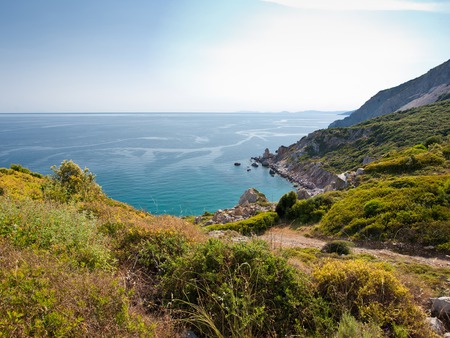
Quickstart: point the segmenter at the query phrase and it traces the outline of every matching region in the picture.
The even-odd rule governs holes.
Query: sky
[[[450,58],[450,0],[158,0],[80,0],[74,1],[52,0],[0,0],[0,112],[194,112],[344,110],[355,110],[380,90],[393,87],[421,75]]]

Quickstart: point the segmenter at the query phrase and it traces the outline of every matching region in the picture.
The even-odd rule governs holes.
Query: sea
[[[293,113],[289,112],[267,113],[245,112],[233,113],[50,113],[0,113],[0,167],[8,167],[12,164],[19,164],[33,171],[48,175],[52,174],[51,166],[58,165],[65,159],[72,160],[83,168],[87,168],[96,175],[96,181],[108,196],[154,214],[169,214],[178,216],[197,215],[235,206],[246,189],[253,187],[264,193],[270,201],[278,201],[282,195],[294,189],[291,183],[278,176],[271,177],[267,168],[251,166],[251,157],[261,156],[267,147],[272,153],[282,145],[289,146],[314,130],[326,128],[332,121],[342,118],[338,112],[309,111]],[[236,161],[242,165],[235,166]]]

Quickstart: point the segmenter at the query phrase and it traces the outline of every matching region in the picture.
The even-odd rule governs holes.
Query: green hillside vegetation
[[[440,142],[445,139],[450,132],[450,99],[429,105],[383,116],[346,128],[333,128],[320,131],[314,140],[319,146],[317,152],[310,148],[309,155],[300,160],[311,160],[323,162],[327,170],[337,173],[355,169],[362,166],[363,159],[367,157],[377,159],[391,152],[404,149],[419,144],[426,144],[434,140]]]
[[[351,135],[353,139],[339,146],[339,150],[320,147],[322,153],[320,159],[327,167],[332,167],[338,172],[362,166],[365,174],[349,178],[349,187],[345,190],[327,192],[305,200],[297,200],[295,192],[288,193],[279,200],[276,210],[283,221],[295,226],[316,225],[314,234],[360,241],[397,242],[416,249],[431,246],[444,253],[450,253],[450,100],[380,117],[349,128],[336,128],[320,132],[316,142],[321,144],[321,137],[339,134],[341,139]],[[368,154],[377,159],[365,165],[361,165],[362,157]]]
[[[95,182],[95,175],[66,160],[48,177],[32,173],[19,166],[0,170],[0,336],[9,337],[176,337],[189,328],[202,337],[279,337],[293,335],[304,337],[383,337],[434,337],[424,320],[425,313],[420,306],[423,300],[410,295],[415,288],[422,289],[421,295],[436,296],[449,290],[444,280],[450,277],[450,271],[420,267],[413,268],[379,263],[367,258],[362,262],[352,262],[356,257],[351,254],[341,257],[335,254],[289,250],[272,250],[266,243],[255,240],[239,243],[207,238],[201,229],[179,218],[167,216],[154,216],[108,198]],[[348,289],[352,289],[352,297],[344,300]]]
[[[367,183],[348,191],[343,198],[335,203],[323,218],[320,224],[320,230],[325,234],[361,240],[396,241],[424,246],[432,245],[446,251],[450,251],[450,175],[442,175],[438,176],[394,177],[385,180]]]
[[[438,250],[449,252],[450,248],[450,155],[449,128],[441,130],[443,135],[437,135],[433,133],[421,134],[424,142],[411,147],[387,147],[388,152],[375,161],[365,166],[365,174],[358,178],[357,187],[341,193],[340,199],[335,202],[320,222],[319,229],[322,233],[333,236],[348,237],[359,240],[396,241],[417,246],[435,246]],[[421,126],[422,130],[431,130],[423,120]],[[417,112],[421,115],[428,108],[424,107]],[[411,121],[410,111],[406,118]],[[399,117],[405,113],[399,113]]]
[[[277,213],[273,212],[264,212],[245,220],[223,224],[217,224],[206,226],[204,229],[208,231],[223,230],[233,230],[245,235],[260,234],[279,223],[279,217]]]

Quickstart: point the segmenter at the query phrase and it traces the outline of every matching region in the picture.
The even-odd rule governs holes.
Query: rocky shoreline
[[[297,190],[299,199],[305,199],[317,195],[326,191],[343,189],[348,186],[349,182],[355,181],[355,177],[363,173],[361,168],[356,172],[346,173],[337,175],[323,169],[323,164],[320,162],[306,161],[302,162],[298,161],[298,155],[292,155],[288,147],[282,146],[273,154],[267,148],[262,156],[256,157],[252,157],[252,160],[259,163],[270,170],[271,175],[277,174],[291,182]]]

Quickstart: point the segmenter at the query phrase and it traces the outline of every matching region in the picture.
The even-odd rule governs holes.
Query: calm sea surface
[[[296,113],[135,113],[119,114],[113,113],[91,114],[0,114],[0,167],[8,167],[13,163],[18,163],[34,171],[51,174],[50,166],[59,164],[65,159],[71,159],[83,168],[88,167],[97,177],[97,181],[109,196],[155,214],[190,215],[232,207],[237,204],[239,198],[246,189],[254,187],[264,193],[270,200],[275,201],[293,188],[290,183],[279,177],[271,177],[266,169],[261,167],[248,170],[251,156],[260,156],[267,147],[273,152],[281,145],[290,145],[314,130],[326,128],[330,122],[340,118],[336,113],[322,112]],[[234,166],[234,162],[242,162],[241,167]]]

